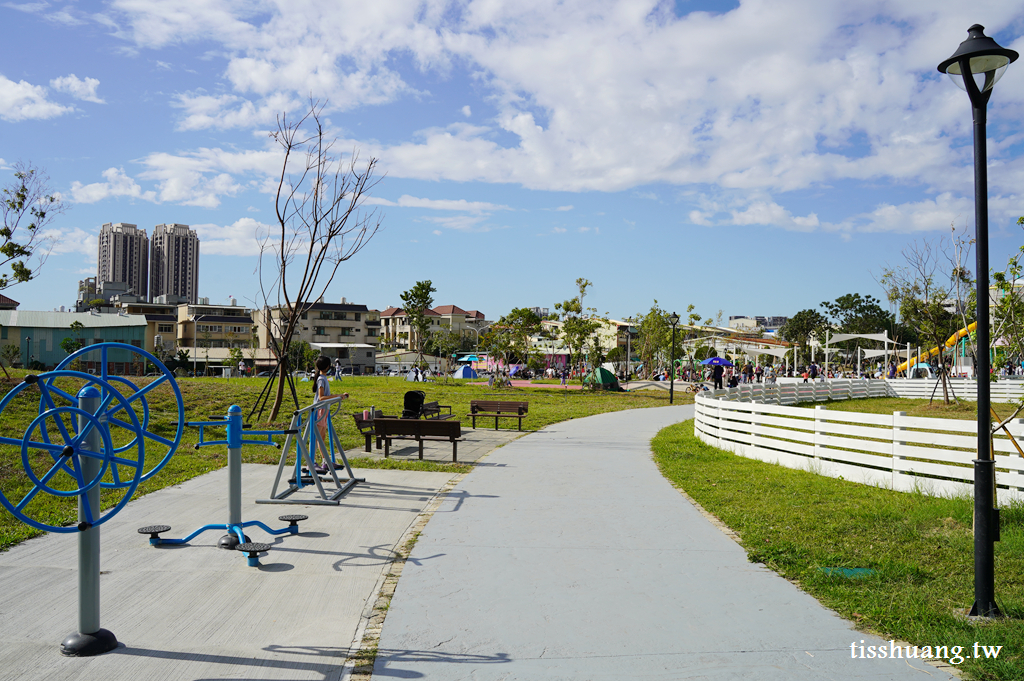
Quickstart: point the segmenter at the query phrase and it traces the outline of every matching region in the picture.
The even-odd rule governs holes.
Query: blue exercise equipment
[[[226,445],[228,450],[228,474],[229,478],[228,521],[224,523],[214,523],[203,525],[184,537],[173,539],[160,537],[160,534],[170,531],[171,527],[167,525],[156,525],[139,528],[138,533],[151,535],[149,541],[152,546],[185,544],[201,534],[215,529],[227,532],[217,543],[220,548],[243,551],[247,554],[247,564],[252,567],[259,567],[259,553],[268,551],[272,545],[250,541],[243,530],[248,527],[258,527],[271,535],[295,534],[299,533],[298,522],[309,518],[304,515],[280,515],[279,520],[290,523],[286,527],[275,530],[260,521],[242,521],[241,498],[241,447],[246,444],[280,446],[271,438],[282,435],[291,436],[297,431],[287,430],[273,430],[255,431],[245,429],[242,422],[241,407],[232,404],[225,419],[187,423],[188,426],[199,427],[199,442],[195,445],[196,449],[207,446]],[[226,439],[206,440],[206,428],[226,428]],[[262,439],[245,439],[246,434],[250,437],[258,436]]]
[[[57,533],[77,533],[79,546],[78,559],[79,613],[77,630],[61,643],[62,655],[86,657],[105,653],[117,647],[116,636],[100,626],[100,526],[119,512],[131,499],[140,482],[155,474],[174,454],[181,438],[184,411],[180,393],[172,376],[157,358],[136,347],[117,343],[99,343],[72,354],[53,371],[27,376],[0,401],[0,414],[36,406],[38,413],[20,438],[0,437],[0,446],[18,447],[26,481],[0,492],[0,502],[13,515],[34,528]],[[149,430],[148,396],[161,385],[167,385],[176,399],[178,428],[175,438],[166,438]],[[109,371],[110,351],[128,351],[157,367],[165,375],[142,388]],[[61,498],[78,500],[78,523],[71,526],[60,523],[34,502],[40,492]],[[98,353],[98,375],[69,369],[72,360]],[[167,448],[156,465],[146,470],[148,440]],[[101,505],[101,492],[107,490],[121,497],[105,512]]]
[[[124,429],[134,436],[132,440],[116,448],[114,453],[131,449],[139,438],[150,441],[150,467],[143,471],[140,482],[144,482],[158,473],[174,455],[184,431],[184,409],[182,396],[172,373],[156,357],[140,348],[124,343],[108,342],[84,347],[73,353],[57,365],[56,370],[65,370],[77,362],[99,363],[96,377],[107,384],[121,384],[124,388],[113,386],[126,396],[128,402],[141,408],[141,428],[135,429],[112,413],[109,423],[115,430]],[[173,437],[168,438],[154,432],[149,428],[150,410],[148,397],[168,392],[163,398],[172,398],[177,411],[177,423]],[[110,375],[109,370],[112,356],[122,364],[140,366],[143,370],[149,363],[155,367],[160,376],[140,389],[135,383],[119,375]],[[128,486],[120,481],[115,467],[113,479],[100,484],[106,488],[119,488]],[[72,403],[75,398],[54,386],[50,380],[49,392]],[[49,432],[43,431],[44,439]]]
[[[256,504],[290,504],[339,505],[341,497],[358,482],[365,482],[365,478],[355,477],[333,425],[333,418],[340,410],[343,397],[339,394],[294,411],[280,459],[278,469],[269,499],[257,499]],[[316,427],[317,415],[324,409],[329,410],[325,439]],[[287,482],[287,487],[278,492],[287,471],[289,455],[294,446],[295,457],[291,477]],[[318,472],[314,462],[318,447],[326,453],[326,471]],[[316,488],[316,496],[291,497],[307,486]],[[338,477],[338,470],[343,467],[348,476],[345,480]],[[334,483],[334,488],[323,486],[322,478]]]

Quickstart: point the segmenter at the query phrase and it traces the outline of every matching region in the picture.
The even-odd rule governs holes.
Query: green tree
[[[496,367],[508,368],[515,346],[515,339],[510,330],[495,323],[485,332],[481,335],[479,346],[486,351],[489,359],[494,361]]]
[[[881,301],[869,295],[863,297],[858,293],[842,295],[832,302],[822,302],[821,306],[829,318],[829,322],[841,333],[869,334],[874,333],[880,333],[893,328],[895,321],[894,315],[880,306]]]
[[[414,330],[410,339],[411,349],[415,349],[418,355],[416,363],[421,363],[423,359],[423,352],[425,343],[429,334],[430,322],[427,312],[433,304],[433,294],[436,290],[430,280],[416,282],[413,288],[401,294],[402,309],[406,316],[409,326]]]
[[[511,353],[518,362],[528,364],[532,347],[531,338],[541,330],[541,321],[540,317],[527,308],[516,308],[500,318],[496,325],[504,329],[511,337]]]
[[[237,370],[238,362],[244,362],[244,356],[242,350],[236,347],[232,347],[229,351],[228,360],[230,366],[233,370]]]
[[[825,337],[825,331],[830,327],[827,318],[814,309],[806,309],[800,311],[790,318],[784,326],[779,329],[778,334],[781,338],[798,344],[798,350],[802,349],[805,357],[810,355],[807,352],[807,345],[812,337],[823,341]],[[793,359],[795,364],[799,364],[799,355]]]
[[[582,373],[584,351],[588,343],[601,324],[594,308],[586,308],[583,303],[588,288],[594,284],[584,278],[577,278],[576,283],[578,295],[561,303],[556,303],[555,307],[560,313],[562,321],[561,339],[570,352],[569,363],[578,374]]]
[[[58,215],[64,212],[66,207],[59,195],[51,190],[48,185],[49,180],[43,172],[29,164],[19,162],[14,165],[15,181],[0,190],[0,210],[3,216],[3,223],[0,229],[0,290],[36,278],[52,246],[52,240],[46,237],[44,228]]]
[[[13,364],[19,361],[21,353],[20,349],[17,345],[11,344],[6,344],[0,351],[0,365],[13,366]]]
[[[648,312],[644,314],[637,315],[638,321],[637,325],[638,333],[635,349],[642,367],[640,374],[640,378],[649,378],[654,375],[665,354],[665,350],[670,342],[671,329],[668,319],[668,313],[659,306],[656,299]]]
[[[426,344],[428,352],[441,359],[443,365],[442,370],[445,382],[447,382],[453,369],[451,365],[453,356],[461,346],[464,339],[460,334],[454,331],[449,327],[444,327],[438,331],[430,334]]]

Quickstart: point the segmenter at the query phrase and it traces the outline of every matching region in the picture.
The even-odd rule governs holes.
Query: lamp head
[[[669,320],[672,326],[676,326],[680,321],[680,317],[675,311],[669,316]]]
[[[984,27],[976,23],[968,29],[969,37],[963,42],[952,56],[938,65],[938,70],[948,75],[959,88],[968,90],[964,79],[969,76],[973,78],[979,91],[983,93],[989,91],[1002,76],[1007,66],[1020,56],[1016,51],[1001,47],[993,38],[984,35]]]

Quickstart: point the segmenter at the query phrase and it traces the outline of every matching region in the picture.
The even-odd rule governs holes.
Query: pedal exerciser
[[[215,529],[227,532],[217,543],[220,548],[245,552],[249,567],[260,567],[259,554],[270,550],[271,544],[252,542],[243,530],[248,527],[258,527],[271,535],[295,534],[299,533],[298,522],[308,519],[307,515],[283,515],[278,518],[283,522],[289,522],[288,526],[274,530],[259,520],[243,521],[241,497],[241,449],[243,445],[262,445],[280,447],[272,438],[283,435],[291,438],[297,431],[290,430],[248,430],[243,427],[241,409],[238,405],[231,405],[226,418],[219,420],[190,422],[185,425],[199,428],[199,442],[194,446],[198,451],[200,447],[226,445],[228,453],[228,518],[226,523],[205,524],[183,538],[162,538],[159,534],[171,531],[169,525],[156,525],[139,528],[138,533],[151,535],[149,541],[152,546],[185,544],[201,534]],[[206,428],[226,428],[226,437],[222,440],[206,440]]]
[[[343,397],[339,395],[330,397],[298,410],[294,411],[269,499],[257,499],[256,504],[296,504],[339,505],[341,496],[358,483],[366,479],[355,477],[334,428],[333,419],[340,410]],[[329,410],[327,418],[327,439],[323,438],[316,427],[316,419],[321,409]],[[328,453],[326,460],[327,472],[317,473],[315,459],[318,446]],[[295,455],[291,478],[287,480],[287,487],[279,492],[293,446]],[[315,487],[317,494],[312,499],[308,496],[291,498],[293,494],[309,486]],[[348,476],[346,480],[338,477],[339,460]],[[334,488],[325,487],[322,478],[334,483]]]

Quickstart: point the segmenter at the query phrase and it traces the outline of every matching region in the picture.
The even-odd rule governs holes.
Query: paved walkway
[[[352,489],[337,506],[256,505],[253,500],[269,496],[276,466],[243,465],[243,520],[262,520],[273,528],[284,527],[278,515],[301,513],[311,517],[300,525],[301,534],[270,537],[257,527],[249,532],[253,541],[273,544],[257,568],[247,567],[245,554],[216,548],[221,531],[205,532],[186,546],[151,547],[136,530],[143,525],[168,524],[174,528],[164,537],[180,537],[203,524],[227,521],[227,472],[224,468],[133,501],[102,527],[101,625],[116,634],[121,646],[106,655],[90,658],[64,658],[59,653],[60,642],[77,628],[77,542],[74,535],[51,534],[27,541],[0,556],[0,678],[27,681],[188,681],[204,679],[338,680],[367,609],[376,598],[395,547],[414,520],[452,476],[448,474],[384,470],[355,471],[368,480]]]
[[[692,405],[605,414],[561,423],[514,441],[488,455],[487,464],[466,477],[428,523],[406,565],[383,627],[373,678],[477,679],[755,679],[764,680],[879,679],[951,679],[948,674],[915,660],[850,659],[850,643],[880,644],[882,640],[853,630],[851,625],[763,566],[749,563],[743,550],[708,521],[661,476],[650,458],[648,441],[661,427],[692,417]]]

